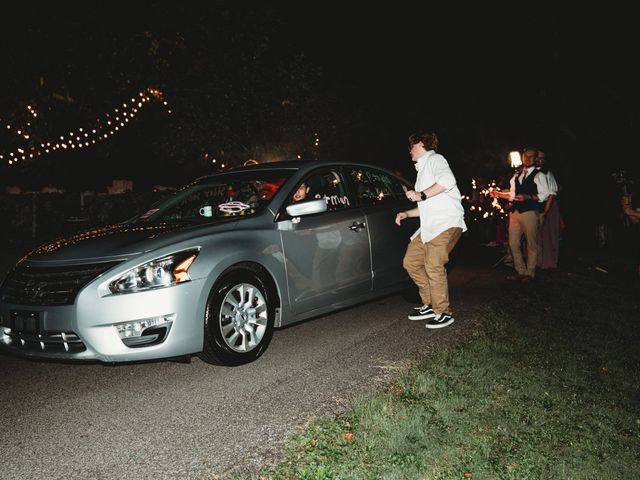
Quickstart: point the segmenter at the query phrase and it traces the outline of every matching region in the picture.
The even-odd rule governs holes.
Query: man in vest
[[[522,152],[522,168],[510,179],[510,191],[492,191],[492,196],[509,199],[513,204],[513,208],[509,216],[509,244],[513,257],[516,274],[508,276],[509,280],[528,282],[535,277],[538,253],[540,202],[545,202],[549,194],[547,183],[543,175],[538,175],[539,171],[534,165],[537,155],[537,150],[528,146]],[[522,251],[521,244],[523,233],[526,241],[526,261]]]

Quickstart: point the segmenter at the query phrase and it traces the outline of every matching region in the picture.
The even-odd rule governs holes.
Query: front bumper
[[[55,306],[39,306],[8,304],[0,304],[0,350],[28,357],[78,361],[124,362],[165,358],[200,352],[203,347],[203,334],[204,304],[202,291],[205,280],[200,279],[160,289],[124,295],[105,295],[104,282],[94,282],[80,291],[73,305]],[[171,316],[173,321],[167,327],[166,335],[160,343],[145,346],[129,347],[123,341],[114,325],[124,322],[133,322],[150,318]],[[12,336],[7,332],[13,325]],[[17,327],[22,333],[17,336]]]

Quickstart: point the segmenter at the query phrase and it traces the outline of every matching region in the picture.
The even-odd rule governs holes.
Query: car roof
[[[308,171],[323,167],[330,167],[345,166],[374,168],[383,171],[400,178],[404,178],[401,174],[392,171],[387,168],[375,165],[359,162],[329,161],[325,160],[285,160],[283,161],[270,162],[259,164],[253,164],[242,167],[237,167],[224,171],[202,176],[196,179],[191,183],[195,183],[220,175],[224,175],[242,172],[258,171],[281,170]]]
[[[304,170],[311,170],[319,167],[342,166],[356,166],[373,168],[391,173],[397,176],[399,175],[391,171],[385,167],[359,162],[330,161],[324,160],[287,160],[283,161],[280,161],[257,164],[253,164],[243,167],[237,167],[221,173],[227,173],[245,171],[247,171],[281,169]]]
[[[348,165],[348,163],[344,162],[323,161],[315,160],[283,160],[285,161],[280,161],[249,165],[245,167],[239,167],[234,169],[234,171],[243,170],[241,171],[250,170],[279,169],[303,169],[314,168],[319,166],[340,165]]]

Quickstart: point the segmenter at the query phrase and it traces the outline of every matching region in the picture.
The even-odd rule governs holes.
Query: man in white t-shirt
[[[437,135],[432,132],[421,132],[409,136],[409,151],[417,171],[415,190],[411,190],[406,193],[407,198],[417,204],[416,208],[398,213],[395,220],[396,224],[409,217],[420,217],[420,228],[412,236],[403,261],[403,266],[417,286],[423,303],[407,316],[411,320],[427,320],[426,328],[443,328],[453,323],[454,319],[450,308],[447,275],[445,268],[450,253],[466,229],[460,193],[454,176],[445,158],[436,152],[438,141]]]

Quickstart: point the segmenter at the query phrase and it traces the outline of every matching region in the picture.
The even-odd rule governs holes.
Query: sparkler
[[[504,218],[506,213],[503,207],[496,198],[491,198],[491,192],[495,190],[500,192],[500,187],[496,187],[496,181],[492,180],[485,185],[479,187],[477,180],[472,178],[471,183],[473,192],[471,196],[462,196],[463,203],[466,203],[469,212],[473,212],[472,217],[474,222],[480,219],[486,220],[494,216]]]

